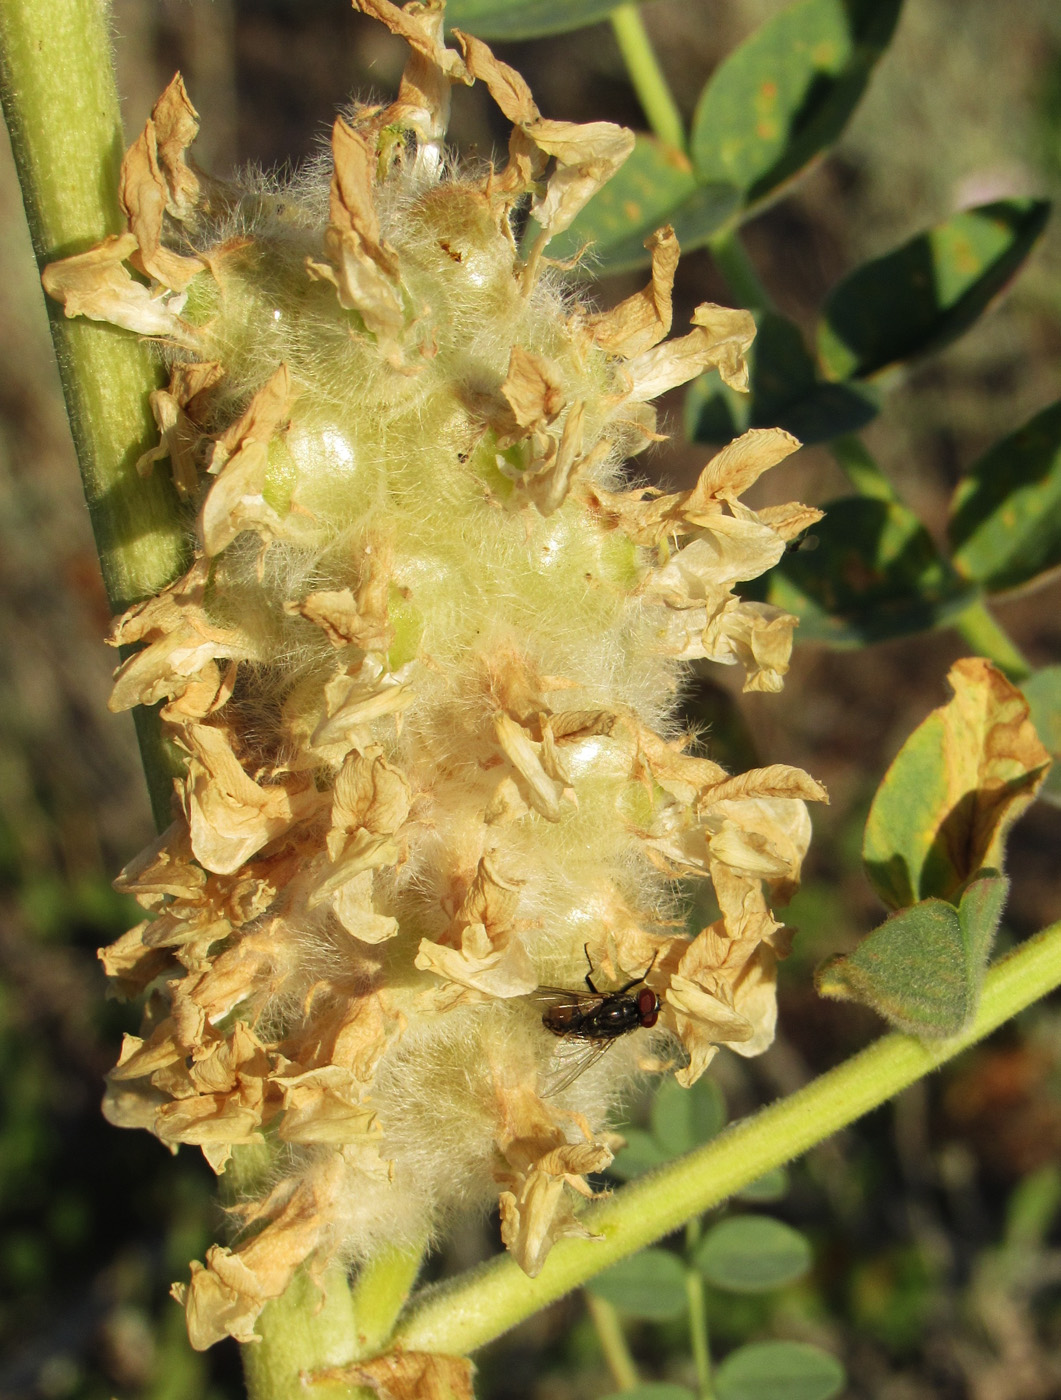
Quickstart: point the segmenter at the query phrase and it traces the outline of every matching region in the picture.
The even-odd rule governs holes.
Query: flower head
[[[798,504],[756,512],[741,504],[742,491],[799,445],[783,431],[750,431],[710,461],[692,490],[668,495],[627,485],[621,463],[656,436],[650,399],[710,368],[741,389],[754,326],[746,313],[703,304],[686,334],[668,340],[677,243],[670,228],[652,237],[650,285],[603,314],[561,289],[546,249],[631,151],[632,134],[605,122],[581,126],[542,118],[522,78],[469,35],[443,43],[441,6],[356,0],[409,44],[411,56],[395,103],[355,108],[333,127],[330,170],[254,187],[215,184],[185,159],[198,122],[178,76],[124,160],[121,195],[128,231],[45,271],[45,285],[66,307],[160,341],[171,379],[151,400],[161,442],[139,462],[143,472],[168,457],[178,492],[195,514],[196,555],[185,575],[117,620],[111,642],[141,646],[117,671],[112,707],[156,704],[185,761],[170,828],[121,875],[149,916],[101,955],[121,991],[148,997],[141,1037],[127,1037],[105,1101],[110,1121],[198,1147],[220,1173],[238,1148],[264,1147],[266,1164],[238,1210],[235,1244],[213,1247],[180,1292],[197,1347],[228,1334],[250,1340],[258,1313],[303,1264],[312,1274],[435,1234],[460,1211],[500,1198],[503,1240],[529,1274],[539,1271],[555,1238],[585,1231],[573,1209],[612,1154],[608,1116],[637,1067],[669,1058],[691,1084],[721,1045],[756,1054],[774,1033],[774,968],[788,941],[766,900],[794,888],[810,834],[805,802],[825,795],[805,773],[778,765],[735,776],[690,751],[672,716],[685,658],[743,665],[749,690],[780,687],[795,620],[733,591],[772,564],[817,514]],[[644,978],[661,1003],[657,1027],[629,1034],[575,1082],[553,1092],[558,1041],[543,1024],[540,987],[581,987],[588,960],[600,988]],[[452,85],[482,81],[513,126],[505,164],[469,175],[441,149]],[[722,916],[692,939],[679,931],[676,877],[710,878]],[[537,231],[521,250],[514,229],[528,207]]]

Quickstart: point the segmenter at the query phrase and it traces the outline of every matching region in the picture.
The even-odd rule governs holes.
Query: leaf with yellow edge
[[[1020,692],[985,659],[970,658],[957,661],[947,678],[955,693],[949,704],[932,712],[911,736],[893,762],[877,792],[867,822],[862,853],[868,874],[883,902],[895,910],[935,896],[949,901],[984,866],[1001,869],[1005,836],[1013,822],[1033,800],[1051,761],[1030,720],[1028,704]]]

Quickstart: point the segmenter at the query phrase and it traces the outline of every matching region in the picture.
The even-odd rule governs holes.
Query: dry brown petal
[[[192,848],[198,861],[208,870],[223,874],[235,871],[253,854],[313,811],[319,802],[311,780],[290,775],[273,784],[261,785],[247,775],[233,752],[229,738],[223,730],[206,724],[188,724],[180,738],[181,745],[190,755],[184,779],[180,782],[180,796],[188,823]]]
[[[506,119],[516,126],[527,126],[540,119],[540,114],[527,83],[515,69],[497,59],[486,44],[456,28],[453,35],[461,45],[467,69],[472,78],[483,82]]]
[[[808,848],[811,832],[809,815],[803,801],[781,798],[758,798],[754,799],[720,802],[711,806],[702,817],[707,834],[708,848],[711,858],[750,878],[772,881],[797,881],[803,858]]]
[[[475,1369],[470,1361],[462,1357],[402,1351],[393,1351],[358,1364],[313,1373],[312,1383],[338,1380],[353,1386],[369,1386],[383,1400],[473,1400],[472,1380]]]
[[[93,320],[106,322],[143,336],[159,338],[193,349],[197,343],[195,329],[179,318],[185,298],[149,288],[133,278],[124,264],[136,251],[137,241],[133,233],[107,236],[97,247],[47,266],[42,273],[42,282],[48,295],[61,304],[68,319],[83,315]]]
[[[282,364],[254,396],[244,413],[216,441],[207,471],[218,477],[201,507],[198,526],[206,555],[213,558],[244,530],[255,530],[266,542],[281,533],[283,523],[264,497],[268,463],[268,444],[285,423],[298,391],[292,384],[287,366]]]
[[[148,645],[128,658],[115,672],[115,683],[107,707],[116,713],[138,704],[153,704],[168,697],[182,697],[194,687],[202,713],[217,707],[223,688],[221,674],[212,663],[218,658],[232,661],[256,659],[258,649],[249,635],[237,627],[220,625],[210,618],[203,605],[209,562],[199,559],[185,575],[152,598],[133,606],[114,623],[107,643],[116,647],[145,641]],[[195,715],[197,707],[189,703],[184,712]]]
[[[395,347],[405,324],[396,254],[382,243],[374,193],[375,143],[339,117],[333,126],[332,145],[334,171],[331,189],[329,221],[323,245],[329,264],[307,263],[310,274],[335,285],[342,308],[358,311],[368,331],[377,336],[382,348],[391,351]]]
[[[254,1340],[253,1324],[266,1302],[284,1293],[298,1267],[315,1253],[326,1236],[335,1201],[342,1187],[344,1164],[339,1154],[329,1154],[299,1183],[283,1182],[256,1211],[251,1221],[266,1220],[265,1228],[236,1252],[214,1245],[206,1254],[206,1269],[193,1263],[190,1286],[174,1286],[173,1293],[186,1307],[189,1336],[193,1347],[200,1351],[229,1334],[244,1342]]]
[[[511,419],[511,425],[499,424],[499,446],[518,440],[544,424],[550,423],[564,407],[564,392],[556,370],[542,357],[515,345],[511,349],[508,371],[499,391],[508,406]]]
[[[733,799],[770,798],[797,798],[806,801],[829,802],[826,789],[801,769],[779,763],[762,768],[749,770],[705,786],[698,795],[697,806],[701,812],[716,804]]]
[[[145,921],[129,930],[110,945],[97,950],[97,955],[103,966],[106,975],[113,983],[113,992],[126,999],[141,995],[153,980],[173,966],[173,956],[167,950],[147,947],[142,936],[150,928],[153,921]]]
[[[283,1115],[278,1137],[287,1142],[351,1145],[370,1148],[383,1168],[378,1153],[382,1133],[374,1110],[363,1103],[365,1088],[349,1069],[336,1065],[331,1065],[288,1076],[275,1076],[273,1082],[283,1090]]]
[[[680,250],[673,228],[668,225],[652,234],[644,243],[652,258],[651,280],[647,288],[623,301],[609,312],[590,318],[588,322],[594,341],[608,353],[629,359],[641,354],[658,344],[670,331],[672,319],[672,289]]]
[[[540,119],[523,129],[536,146],[556,159],[557,165],[546,186],[545,193],[532,202],[531,213],[542,229],[543,239],[550,239],[568,228],[581,210],[628,158],[634,147],[634,133],[628,129],[606,122],[578,124]]]
[[[334,861],[340,857],[351,834],[363,830],[373,835],[394,835],[407,819],[411,800],[410,788],[402,771],[385,761],[379,746],[373,746],[362,754],[350,754],[335,780],[333,787],[331,830],[327,838],[328,850]]]
[[[405,1028],[405,1017],[391,1009],[382,994],[346,995],[327,984],[322,984],[307,1002],[306,1024],[301,1040],[289,1042],[284,1049],[302,1069],[319,1068],[335,1065],[351,1072],[367,1093],[371,1086],[380,1060],[391,1043],[400,1037]]]
[[[626,369],[631,381],[630,397],[638,401],[651,400],[695,377],[709,368],[717,368],[722,379],[730,387],[743,391],[747,389],[748,371],[744,357],[755,335],[755,324],[750,312],[704,303],[697,307],[692,318],[695,329],[685,336],[659,345],[630,361]]]
[[[714,524],[718,501],[734,502],[767,470],[798,450],[801,445],[798,439],[781,429],[752,429],[728,444],[705,466],[694,488],[685,497],[682,514],[692,524]]]
[[[181,293],[205,264],[198,256],[182,256],[162,244],[163,220],[167,213],[178,219],[189,216],[199,198],[199,181],[182,156],[198,132],[198,118],[178,73],[159,99],[140,137],[128,150],[122,162],[118,198],[139,248],[138,261],[143,271],[165,286]]]
[[[200,895],[206,880],[205,872],[193,862],[186,824],[180,819],[171,824],[159,837],[124,867],[114,883],[114,888],[122,893],[133,894],[143,908],[156,908],[166,896],[195,900]]]
[[[761,508],[757,513],[761,521],[775,531],[787,542],[794,539],[823,518],[824,511],[796,502]]]
[[[371,744],[377,720],[388,715],[398,716],[415,702],[417,694],[414,686],[383,670],[378,660],[370,657],[351,669],[342,668],[323,686],[324,712],[320,714],[318,696],[313,697],[314,710],[294,711],[287,723],[296,753],[307,766],[316,768],[323,762],[340,763],[352,749],[363,749]]]
[[[138,473],[146,476],[155,462],[169,457],[175,486],[181,500],[190,500],[198,488],[199,452],[204,436],[186,411],[193,400],[201,400],[224,375],[221,366],[214,362],[182,362],[172,366],[170,382],[166,389],[153,390],[149,395],[149,404],[160,435],[160,444],[141,455],[136,464]]]
[[[744,666],[746,674],[743,690],[776,693],[781,689],[788,669],[793,633],[799,620],[781,609],[768,604],[742,601],[726,617],[723,627],[728,654]]]
[[[469,998],[451,991],[454,985],[487,998],[504,998],[529,995],[538,985],[537,973],[525,949],[517,942],[505,939],[494,941],[482,923],[470,923],[462,930],[460,948],[449,947],[423,938],[414,964],[418,969],[431,972],[442,981],[445,1006],[455,1005]],[[435,997],[435,1005],[442,1005]]]
[[[494,726],[499,745],[525,784],[524,795],[531,806],[549,821],[559,821],[561,813],[560,803],[564,793],[564,782],[558,782],[547,774],[539,755],[539,746],[534,743],[525,729],[506,713],[498,712],[494,718]]]

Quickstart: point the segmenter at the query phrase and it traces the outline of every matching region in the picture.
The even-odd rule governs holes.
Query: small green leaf
[[[1061,564],[1061,400],[1042,411],[1019,431],[995,444],[972,468],[957,490],[952,503],[949,532],[954,551],[953,561],[959,572],[993,592],[1016,587]]]
[[[736,1193],[736,1200],[765,1204],[775,1202],[783,1198],[788,1192],[790,1183],[787,1169],[783,1166],[772,1169],[740,1191]]]
[[[955,579],[919,518],[900,503],[864,497],[850,497],[825,504],[825,517],[812,528],[819,545],[815,550],[790,553],[764,578],[760,588],[766,599],[800,617],[797,641],[823,641],[842,646],[865,644],[932,628],[969,603],[969,590]]]
[[[1055,761],[1038,795],[1044,800],[1061,807],[1061,743],[1061,666],[1051,666],[1036,672],[1029,680],[1022,682],[1022,691],[1029,704],[1031,719],[1044,745]]]
[[[702,1078],[689,1088],[684,1088],[671,1076],[662,1082],[653,1099],[651,1111],[652,1136],[667,1159],[687,1152],[707,1141],[718,1133],[726,1121],[726,1111],[720,1090],[713,1080]]]
[[[829,1400],[838,1393],[845,1383],[845,1372],[835,1357],[810,1344],[781,1341],[772,1341],[747,1345],[729,1354],[719,1366],[714,1378],[715,1400]]]
[[[768,20],[717,68],[701,94],[693,120],[691,151],[700,179],[729,182],[742,191],[746,205],[763,200],[837,139],[863,92],[875,64],[892,35],[902,0],[801,0]]]
[[[710,1230],[696,1249],[693,1262],[709,1283],[716,1287],[739,1293],[760,1293],[781,1287],[804,1275],[812,1264],[811,1247],[804,1236],[784,1223],[766,1216],[748,1215],[725,1219]]]
[[[781,426],[808,445],[856,431],[871,421],[878,411],[876,391],[867,385],[833,383],[820,378],[797,325],[776,313],[767,312],[758,317],[757,335],[748,355],[750,370],[750,398],[738,432],[745,427]],[[728,441],[735,433],[724,434],[727,427],[734,428],[733,417],[715,374],[701,376],[686,395],[686,431],[691,440],[703,442]]]
[[[448,0],[445,17],[447,30],[457,27],[484,39],[524,39],[568,31],[587,26],[605,19],[616,6],[617,0],[535,0]]]
[[[988,954],[1001,913],[1008,883],[995,872],[985,872],[970,885],[960,909],[941,899],[931,898],[895,913],[859,943],[853,954],[831,958],[818,969],[814,984],[822,996],[869,1005],[901,1031],[924,1038],[944,1038],[959,1033],[975,1013]]]
[[[1023,695],[985,660],[972,658],[956,662],[948,677],[955,698],[930,714],[908,739],[888,769],[871,806],[864,837],[863,857],[868,874],[884,904],[900,909],[934,896],[954,902],[966,885],[983,867],[1001,869],[1006,833],[1014,820],[1034,798],[1049,757],[1035,733]]]
[[[820,358],[831,379],[842,380],[873,375],[887,366],[934,350],[963,334],[1013,276],[1043,231],[1051,206],[1045,201],[1027,199],[998,202],[968,210],[921,234],[899,248],[860,267],[834,289],[827,300],[818,337]]]
[[[587,1284],[587,1289],[629,1315],[655,1321],[664,1321],[680,1316],[688,1306],[683,1265],[676,1255],[659,1248],[650,1248],[622,1261]]]
[[[625,1144],[608,1168],[610,1174],[622,1180],[629,1180],[664,1163],[667,1159],[667,1155],[660,1147],[651,1133],[637,1129],[629,1129],[624,1132]]]
[[[975,985],[978,1002],[979,989],[996,936],[1008,895],[1009,881],[996,870],[983,868],[967,885],[961,897],[958,911],[966,957],[968,975]]]
[[[568,230],[550,242],[548,250],[550,258],[562,259],[575,256],[587,243],[591,245],[587,260],[596,273],[610,273],[645,264],[650,260],[643,241],[664,224],[672,225],[684,252],[702,245],[729,217],[739,201],[736,190],[726,184],[698,182],[685,155],[651,136],[638,135],[632,155],[584,208]]]

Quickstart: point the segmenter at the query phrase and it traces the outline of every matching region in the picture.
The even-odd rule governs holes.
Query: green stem
[[[859,437],[851,434],[833,439],[830,448],[838,464],[860,495],[869,498],[898,503],[900,499],[893,485]]]
[[[984,601],[977,601],[956,617],[952,623],[977,655],[992,661],[1010,680],[1018,684],[1033,674],[1033,668],[991,613]]]
[[[635,1363],[628,1347],[617,1310],[610,1302],[587,1291],[586,1302],[607,1366],[616,1385],[620,1391],[632,1390],[638,1385],[640,1380]]]
[[[582,1222],[603,1237],[597,1241],[560,1239],[539,1276],[529,1280],[509,1257],[499,1258],[427,1293],[398,1326],[393,1340],[406,1349],[455,1354],[470,1353],[611,1265],[664,1236],[779,1165],[833,1134],[977,1041],[1061,983],[1061,921],[1017,948],[988,971],[977,1016],[963,1034],[946,1041],[928,1044],[899,1033],[890,1034],[794,1094],[727,1130],[705,1147],[635,1181],[584,1211]]]
[[[684,124],[665,77],[659,65],[636,3],[623,3],[610,14],[612,27],[634,88],[651,129],[659,139],[684,152],[686,145]]]
[[[689,1313],[690,1342],[697,1378],[698,1400],[713,1400],[709,1338],[704,1280],[702,1275],[692,1262],[693,1255],[702,1233],[702,1219],[698,1216],[686,1224],[686,1257],[685,1282]]]
[[[87,248],[121,227],[117,188],[123,142],[107,24],[107,6],[99,0],[0,0],[0,91],[38,265]],[[59,308],[49,305],[49,318],[69,417],[108,596],[115,611],[154,593],[181,570],[183,535],[175,493],[162,472],[141,480],[134,467],[138,455],[157,440],[146,397],[161,381],[160,364],[134,337],[107,325],[66,320]],[[141,716],[138,731],[158,816],[168,823],[171,787],[153,716]]]
[[[391,1249],[385,1251],[360,1271],[352,1288],[353,1309],[356,1320],[358,1357],[369,1357],[382,1350],[407,1299],[423,1260],[424,1248],[408,1250]]]
[[[737,304],[753,311],[766,311],[772,309],[772,300],[739,238],[739,230],[735,227],[727,227],[717,233],[710,239],[708,244],[712,257],[724,277]]]
[[[328,1368],[341,1368],[356,1362],[356,1320],[350,1291],[344,1274],[338,1270],[324,1279],[322,1292],[304,1271],[299,1271],[283,1296],[266,1305],[255,1327],[263,1340],[241,1348],[249,1400],[305,1400],[308,1394],[315,1400],[352,1400],[351,1384],[338,1378],[318,1381],[309,1390],[301,1378]]]

